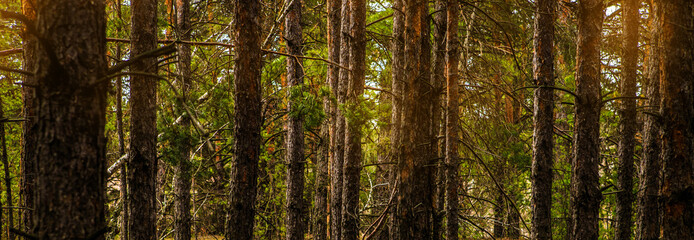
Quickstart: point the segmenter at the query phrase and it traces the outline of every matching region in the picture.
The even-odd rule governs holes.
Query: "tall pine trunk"
[[[398,169],[397,173],[399,178],[395,225],[396,239],[428,239],[433,236],[431,223],[432,209],[431,168],[430,139],[429,133],[431,121],[428,109],[430,100],[430,54],[431,47],[429,42],[428,5],[426,1],[416,0],[406,0],[404,5],[405,19],[405,38],[404,55],[405,89],[403,97],[403,115],[402,144],[399,145],[401,157],[398,161]]]
[[[304,186],[304,145],[303,116],[301,102],[296,100],[300,100],[303,93],[303,65],[299,58],[293,57],[287,57],[287,77],[289,93],[288,108],[290,113],[287,122],[287,153],[286,157],[287,165],[287,188],[286,192],[287,204],[287,212],[286,223],[287,227],[286,240],[297,240],[304,239],[305,228],[303,223],[305,216],[305,202],[303,198]],[[287,14],[285,18],[285,32],[284,37],[286,41],[288,53],[295,56],[301,56],[302,52],[301,1],[292,0],[288,8]]]
[[[342,217],[342,240],[357,240],[359,237],[359,192],[360,186],[359,182],[362,157],[362,151],[361,140],[362,134],[361,129],[365,122],[362,106],[364,87],[365,83],[366,59],[366,39],[365,34],[366,4],[366,0],[350,0],[349,8],[350,16],[350,38],[349,59],[351,71],[347,88],[345,122],[346,122],[345,141],[345,147],[343,172],[344,176],[343,180]]]
[[[334,133],[334,159],[331,174],[331,231],[331,239],[339,240],[342,236],[342,218],[344,214],[342,212],[344,169],[345,143],[345,115],[341,108],[345,103],[347,87],[347,83],[349,80],[349,70],[341,68],[339,72],[339,79],[337,83],[337,92],[336,125]],[[350,64],[350,54],[349,49],[350,37],[349,32],[350,14],[350,0],[342,0],[341,4],[340,21],[340,49],[339,53],[340,61],[340,65],[349,68]]]
[[[262,67],[261,56],[261,33],[260,18],[261,8],[259,0],[242,0],[237,2],[236,6],[229,6],[235,10],[234,34],[236,41],[236,62],[234,74],[234,119],[235,123],[234,130],[234,156],[231,175],[230,210],[227,222],[226,239],[253,239],[253,233],[257,187],[258,165],[262,140],[261,135],[261,74]]]
[[[534,123],[533,136],[532,191],[531,207],[532,211],[532,223],[531,238],[539,240],[552,240],[551,222],[552,192],[552,183],[553,179],[552,172],[554,154],[554,92],[552,88],[554,84],[554,56],[553,52],[554,26],[556,6],[556,0],[540,0],[536,2],[535,11],[534,55],[533,64],[533,72],[535,79],[535,83],[538,87],[534,92],[534,104],[533,119]]]
[[[460,57],[460,50],[458,34],[459,8],[459,2],[452,0],[446,2],[447,19],[446,46],[446,67],[447,71],[446,88],[446,105],[445,164],[445,172],[446,180],[445,184],[446,206],[445,210],[446,216],[446,239],[451,240],[458,240],[458,234],[459,224],[458,217],[459,206],[458,195],[458,167],[460,163],[458,152],[459,136],[458,129],[459,125],[458,121],[459,117],[459,91],[458,87],[460,75],[459,69]]]
[[[661,145],[660,134],[661,128],[659,119],[655,114],[659,112],[659,108],[661,99],[660,90],[660,69],[659,67],[661,50],[660,49],[660,33],[657,27],[659,24],[659,3],[655,0],[651,0],[651,3],[649,19],[651,28],[650,32],[651,40],[647,61],[647,78],[646,95],[648,98],[645,105],[650,106],[646,111],[651,114],[644,114],[645,121],[643,129],[643,152],[639,177],[639,186],[644,190],[638,191],[638,208],[636,240],[655,240],[659,239],[660,233],[660,221],[662,213],[659,201],[659,195],[662,164],[660,156],[661,152]]]
[[[693,87],[694,71],[692,63],[694,59],[694,51],[693,36],[690,30],[694,28],[692,10],[694,3],[688,0],[663,0],[659,26],[661,30],[662,52],[660,64],[660,82],[662,97],[661,105],[662,127],[662,136],[663,180],[661,192],[663,205],[662,236],[663,240],[690,239],[694,234],[694,181],[692,161],[694,130],[692,119],[694,118],[694,92]]]
[[[175,127],[179,132],[176,142],[179,155],[174,168],[175,179],[174,184],[174,236],[175,240],[187,240],[191,239],[191,183],[192,179],[191,166],[191,150],[192,148],[190,136],[190,117],[183,113],[180,126]],[[191,50],[189,44],[182,43],[177,46],[178,61],[177,66],[178,76],[177,83],[180,96],[176,101],[177,114],[185,112],[184,104],[187,102],[192,83],[190,66],[191,64]],[[191,39],[190,14],[190,0],[176,0],[176,31],[178,39],[182,41],[188,41]]]
[[[156,181],[158,160],[156,158],[157,153],[156,144],[157,137],[156,126],[157,109],[156,100],[158,82],[157,78],[141,75],[131,75],[130,92],[131,117],[129,158],[127,166],[128,173],[127,182],[130,192],[130,196],[128,200],[130,212],[128,238],[133,240],[140,239],[150,239],[157,237],[156,226],[157,218]],[[131,56],[135,56],[151,50],[157,48],[157,0],[133,0],[132,4],[131,33]],[[132,72],[143,72],[157,74],[157,58],[148,58],[130,67]]]
[[[434,239],[443,239],[443,235],[442,225],[444,213],[445,191],[445,158],[439,148],[439,140],[438,136],[440,132],[445,132],[445,126],[441,129],[442,121],[442,104],[441,95],[444,91],[444,84],[446,81],[446,35],[447,19],[446,0],[436,0],[434,6],[433,21],[433,56],[431,76],[431,81],[433,89],[432,93],[431,116],[432,121],[431,128],[431,150],[435,155],[436,175],[435,186],[433,220],[433,225]]]
[[[390,157],[392,162],[399,163],[402,156],[400,152],[403,141],[402,131],[403,127],[402,115],[403,111],[403,99],[405,81],[404,68],[404,29],[405,21],[403,0],[393,0],[393,21],[392,34],[393,38],[391,47],[392,57],[391,71],[392,73],[391,85],[392,97],[391,101],[392,105],[390,137],[391,146],[390,147]],[[398,234],[395,228],[396,214],[396,206],[392,206],[390,211],[389,234],[390,239],[397,239]],[[391,171],[390,182],[392,183],[391,188],[396,188],[398,185],[395,171]]]
[[[619,159],[618,181],[619,191],[617,194],[617,204],[616,227],[615,239],[620,240],[627,240],[631,239],[632,226],[632,207],[634,198],[633,189],[634,159],[635,135],[637,131],[636,112],[636,90],[638,55],[638,45],[640,20],[639,11],[641,0],[623,0],[622,5],[622,23],[623,27],[622,58],[622,76],[620,90],[620,95],[627,98],[621,99],[621,105],[619,111],[620,118],[619,123],[619,128],[620,136],[618,149]]]
[[[38,132],[36,155],[37,173],[35,210],[36,230],[35,235],[42,239],[102,239],[105,228],[105,163],[106,139],[104,135],[108,82],[102,80],[107,70],[105,34],[105,5],[103,1],[51,0],[37,1],[37,30],[43,41],[42,47],[35,52],[36,80],[37,85],[36,94],[39,103],[37,120]]]
[[[36,153],[38,133],[37,116],[38,103],[36,93],[36,88],[32,85],[36,85],[36,81],[34,76],[25,75],[23,82],[22,91],[25,121],[23,125],[22,151],[21,170],[21,179],[20,194],[22,201],[21,206],[27,209],[23,211],[21,218],[23,230],[29,232],[34,225],[33,214],[35,196],[36,172]],[[22,35],[23,43],[23,52],[24,56],[23,67],[25,71],[33,72],[37,66],[35,61],[37,48],[37,42],[35,36],[27,33]],[[22,0],[22,13],[33,22],[36,18],[35,0]]]
[[[600,46],[604,9],[602,0],[579,0],[578,5],[578,31],[577,54],[575,114],[574,139],[574,156],[572,170],[571,208],[573,220],[572,239],[581,240],[598,239],[598,218],[599,208],[602,197],[599,187],[599,180],[598,169],[600,156],[599,151],[599,125],[601,104],[600,85],[601,75]]]
[[[327,217],[330,211],[330,221],[335,222],[335,216],[332,196],[337,196],[334,187],[338,183],[332,182],[338,178],[336,169],[337,161],[336,155],[337,127],[337,104],[331,100],[330,96],[324,96],[324,107],[329,116],[328,121],[325,121],[321,128],[322,143],[321,148],[321,155],[317,165],[316,188],[316,195],[315,200],[316,212],[314,230],[314,237],[318,240],[323,240],[328,239],[328,227],[330,224]],[[329,59],[335,63],[340,63],[340,44],[341,36],[340,32],[341,0],[328,0],[326,5],[328,16],[327,22],[328,36],[328,51]],[[337,97],[338,93],[338,84],[340,69],[338,66],[331,64],[328,68],[326,83],[330,86],[332,95]],[[328,193],[328,186],[332,183],[332,187]],[[328,206],[328,199],[330,199],[330,206]]]

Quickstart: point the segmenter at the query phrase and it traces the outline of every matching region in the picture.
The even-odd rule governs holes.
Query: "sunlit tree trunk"
[[[105,29],[106,23],[104,1],[48,0],[37,1],[37,23],[36,28],[44,43],[35,53],[36,79],[36,95],[39,103],[37,120],[38,132],[36,155],[37,173],[35,211],[36,228],[34,234],[40,239],[104,239],[103,235],[105,228],[105,187],[106,139],[104,135],[108,81],[103,81],[107,67],[106,56]]]
[[[643,152],[639,177],[639,185],[642,190],[638,191],[638,208],[636,240],[655,240],[659,239],[660,233],[660,221],[662,213],[659,201],[659,193],[661,181],[661,174],[662,164],[660,156],[661,152],[661,141],[660,136],[661,126],[658,117],[654,114],[658,113],[661,99],[660,90],[660,69],[659,67],[661,51],[659,25],[659,4],[657,0],[651,0],[650,5],[650,12],[653,13],[649,15],[651,44],[648,49],[647,62],[647,84],[645,93],[648,98],[646,102],[648,114],[644,114],[645,121],[643,129]]]

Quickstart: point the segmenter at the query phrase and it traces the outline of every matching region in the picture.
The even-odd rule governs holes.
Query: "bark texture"
[[[35,234],[40,239],[103,239],[103,231],[105,227],[105,155],[106,139],[104,135],[107,88],[107,82],[99,81],[105,74],[107,68],[105,34],[105,5],[103,1],[43,0],[37,2],[37,32],[45,41],[37,51],[35,56],[38,108],[38,134],[36,154],[37,176],[36,186],[35,217],[36,223]]]
[[[330,232],[328,232],[328,227],[330,223],[327,217],[330,213],[330,221],[333,223],[335,216],[332,196],[338,197],[335,192],[336,181],[338,176],[334,175],[340,173],[336,168],[338,161],[336,157],[336,142],[339,136],[336,135],[337,121],[337,106],[336,102],[332,100],[330,96],[324,97],[324,108],[330,117],[323,125],[321,129],[322,143],[320,161],[317,165],[316,194],[315,200],[316,212],[316,216],[314,228],[314,237],[318,240],[328,239]],[[328,54],[331,61],[336,63],[340,63],[340,48],[341,36],[340,32],[341,0],[328,0],[326,5],[328,16],[327,22],[328,46]],[[340,74],[340,67],[330,64],[328,68],[326,83],[330,86],[331,90],[332,96],[336,97],[338,94],[338,82]],[[331,183],[333,187],[327,189]],[[327,204],[330,198],[330,206]]]
[[[434,239],[443,239],[442,235],[444,231],[442,228],[444,214],[445,190],[445,158],[441,152],[446,148],[442,146],[443,149],[439,150],[439,140],[438,136],[441,131],[445,134],[445,127],[441,127],[443,116],[441,95],[445,91],[446,75],[446,38],[447,16],[447,1],[443,0],[436,0],[434,4],[433,21],[433,55],[431,77],[431,82],[433,89],[432,93],[431,116],[432,121],[430,133],[431,135],[431,151],[435,154],[436,162],[436,180],[434,184],[435,193],[434,198],[433,225]]]
[[[299,58],[287,57],[287,78],[289,90],[289,97],[288,106],[290,113],[287,122],[287,188],[286,192],[287,202],[287,212],[286,223],[287,227],[286,240],[295,240],[304,239],[305,228],[304,224],[305,218],[305,202],[303,198],[304,188],[304,147],[303,116],[301,102],[296,100],[301,99],[304,75],[302,64]],[[287,14],[285,18],[285,32],[284,37],[287,44],[287,51],[294,56],[302,56],[302,36],[301,17],[302,11],[301,1],[293,0],[288,7]]]
[[[598,239],[598,217],[599,207],[602,197],[599,187],[598,165],[599,161],[599,122],[601,105],[600,84],[601,77],[600,70],[600,45],[604,8],[602,0],[579,0],[578,5],[578,31],[577,54],[576,89],[574,139],[574,156],[572,170],[571,207],[573,222],[571,239],[582,240]]]
[[[535,83],[538,87],[534,92],[533,125],[533,150],[532,173],[532,195],[531,199],[532,219],[531,239],[548,240],[552,239],[551,223],[552,191],[552,183],[553,179],[552,172],[554,154],[554,92],[552,88],[554,84],[554,56],[553,51],[554,27],[556,7],[556,0],[537,0],[535,8],[535,21],[533,71]]]
[[[405,84],[405,89],[403,97],[403,116],[402,143],[399,150],[400,156],[397,173],[400,181],[397,199],[395,230],[396,234],[395,239],[432,239],[432,196],[433,192],[431,174],[433,165],[430,150],[430,128],[431,122],[429,108],[431,87],[430,82],[430,65],[431,45],[429,41],[428,6],[427,1],[415,0],[406,0],[404,5],[405,19],[405,44],[404,48]]]
[[[349,78],[347,91],[345,120],[346,124],[345,141],[343,190],[342,209],[342,240],[357,240],[359,237],[359,204],[360,174],[362,155],[361,139],[362,135],[361,129],[365,122],[364,110],[361,105],[364,90],[366,65],[366,39],[365,34],[366,0],[350,0],[349,8],[350,16],[350,41],[349,56],[351,73]]]
[[[230,210],[227,222],[226,239],[253,239],[253,233],[255,210],[255,204],[257,189],[258,163],[260,154],[262,113],[261,108],[261,88],[260,84],[262,63],[261,52],[260,0],[241,0],[231,9],[235,9],[235,19],[234,34],[236,41],[236,62],[234,74],[234,114],[235,125],[234,130],[234,151],[235,155],[232,164],[230,202]]]
[[[130,192],[129,205],[130,212],[128,234],[130,240],[148,239],[157,238],[156,224],[157,216],[156,180],[158,160],[156,158],[157,151],[156,146],[157,135],[156,128],[157,105],[156,100],[158,80],[152,77],[134,74],[131,78],[130,110],[131,118],[129,159],[127,164],[128,170],[127,182]],[[133,0],[132,4],[131,33],[131,56],[136,56],[157,47],[157,0]],[[148,58],[130,67],[132,72],[144,72],[157,74],[157,58]]]
[[[174,186],[174,240],[191,240],[191,177],[191,161],[190,157],[192,146],[190,138],[190,117],[186,114],[182,114],[180,125],[176,128],[179,132],[176,142],[179,155],[174,170],[175,177]],[[185,112],[185,107],[182,105],[187,101],[192,82],[190,66],[191,64],[191,49],[189,44],[178,44],[177,49],[178,61],[177,66],[178,76],[177,83],[179,91],[181,95],[176,104],[178,114]],[[179,40],[186,41],[190,41],[191,37],[190,10],[190,0],[176,0],[176,33]]]
[[[331,239],[339,240],[342,236],[342,220],[343,214],[342,212],[343,190],[345,143],[345,117],[341,107],[336,107],[336,125],[334,133],[334,159],[331,172],[331,198],[330,202],[331,210]],[[350,16],[349,12],[350,0],[342,0],[340,12],[340,49],[339,51],[340,65],[350,68],[349,37]],[[345,103],[347,88],[347,83],[349,79],[349,71],[341,68],[339,71],[339,79],[336,84],[337,86],[337,106],[343,106]]]
[[[21,218],[23,231],[30,231],[34,224],[33,215],[33,211],[28,209],[34,209],[36,174],[36,153],[38,133],[37,116],[37,112],[38,104],[35,87],[24,85],[22,88],[25,121],[23,127],[21,173],[22,176],[20,189],[21,205],[28,210],[23,211]],[[23,67],[25,71],[33,72],[36,67],[37,42],[34,36],[25,32],[22,36],[23,40],[23,52],[24,56]],[[36,17],[36,0],[22,0],[22,13],[30,20],[35,21]],[[37,80],[32,76],[24,76],[23,82],[30,85],[35,85]]]
[[[692,63],[694,59],[694,37],[691,31],[694,27],[694,18],[692,14],[694,3],[688,0],[662,0],[662,7],[660,27],[661,31],[662,51],[660,66],[660,83],[662,96],[661,111],[663,131],[662,135],[663,183],[661,191],[663,207],[662,231],[664,240],[689,239],[694,235],[694,181],[692,159],[694,128],[692,121],[694,117],[694,91],[693,87],[694,71]]]
[[[402,146],[402,126],[403,98],[405,81],[404,68],[404,28],[405,22],[403,0],[393,0],[393,23],[392,34],[393,38],[391,47],[392,59],[391,71],[392,75],[391,85],[392,97],[391,101],[392,107],[391,119],[390,140],[391,144],[390,149],[390,157],[392,162],[400,163],[402,155],[399,153]],[[397,239],[398,234],[395,230],[396,211],[392,211],[396,207],[392,207],[390,211],[389,234],[390,239]],[[391,171],[390,182],[394,183],[390,188],[397,187],[397,181],[395,173]]]
[[[458,195],[458,167],[460,163],[458,152],[459,135],[458,131],[459,123],[459,91],[458,87],[460,75],[459,70],[460,54],[460,50],[458,34],[459,8],[459,2],[452,0],[448,0],[446,8],[447,13],[446,54],[446,67],[447,71],[446,88],[446,125],[445,144],[446,188],[446,239],[451,240],[458,240],[458,234],[459,224],[458,217],[459,204]]]
[[[638,210],[636,240],[655,240],[659,239],[660,233],[660,221],[662,213],[659,201],[659,193],[661,181],[661,174],[662,164],[660,156],[661,152],[661,143],[660,136],[661,126],[658,117],[653,114],[644,114],[645,121],[643,129],[643,152],[639,177],[639,185],[643,190],[639,191],[638,200]],[[659,66],[661,50],[660,49],[660,33],[657,27],[659,22],[658,16],[660,15],[657,0],[651,0],[650,12],[654,13],[649,16],[651,30],[650,34],[651,38],[651,44],[647,60],[647,80],[646,95],[648,99],[645,104],[652,107],[646,110],[651,113],[658,113],[661,99],[660,90],[660,70]]]
[[[620,95],[627,98],[621,100],[619,112],[620,117],[619,124],[620,138],[618,147],[619,161],[618,180],[619,192],[617,193],[616,226],[615,240],[627,240],[631,239],[632,225],[632,207],[634,199],[633,189],[634,159],[635,135],[637,131],[636,112],[636,90],[638,55],[638,47],[640,18],[639,14],[640,0],[623,0],[622,5],[622,19],[623,31],[622,54],[622,76],[620,90]]]

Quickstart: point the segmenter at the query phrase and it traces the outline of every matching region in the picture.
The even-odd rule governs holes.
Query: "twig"
[[[9,55],[18,54],[23,52],[23,49],[21,48],[16,48],[14,49],[0,50],[0,57]]]
[[[152,57],[156,57],[173,53],[176,51],[176,47],[173,43],[162,47],[145,52],[126,61],[117,64],[107,70],[107,75],[111,75],[117,73],[123,69],[127,67],[144,59]]]
[[[4,71],[8,72],[17,73],[29,76],[33,76],[34,74],[34,73],[27,71],[23,70],[15,69],[8,67],[0,65],[0,71]]]

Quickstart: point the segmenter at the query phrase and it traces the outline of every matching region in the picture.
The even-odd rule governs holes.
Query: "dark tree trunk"
[[[551,222],[552,192],[552,174],[554,146],[554,92],[550,87],[554,87],[554,57],[553,50],[554,28],[556,5],[556,0],[540,0],[536,3],[535,11],[534,55],[533,64],[533,72],[535,79],[535,83],[538,87],[534,92],[534,105],[533,118],[534,122],[533,137],[532,190],[531,208],[533,208],[531,238],[539,240],[552,240]]]
[[[688,0],[662,0],[662,7],[660,27],[661,31],[662,51],[660,66],[660,83],[662,96],[661,110],[663,133],[662,137],[663,183],[661,191],[663,207],[662,231],[664,240],[689,239],[694,235],[694,182],[692,158],[694,132],[692,120],[694,116],[694,92],[693,87],[694,71],[692,63],[694,59],[693,36],[690,30],[694,28],[692,10],[694,3]]]
[[[237,2],[236,6],[231,6],[235,11],[235,19],[234,34],[236,41],[236,62],[234,74],[234,110],[235,114],[234,139],[234,156],[231,177],[230,212],[227,221],[226,239],[253,239],[253,233],[257,187],[258,165],[262,140],[261,135],[261,123],[262,119],[261,104],[261,89],[260,82],[262,65],[260,39],[261,32],[260,19],[261,8],[259,0],[243,0]]]
[[[107,69],[105,35],[105,5],[103,1],[43,0],[37,2],[37,30],[44,42],[35,56],[38,108],[38,134],[36,154],[37,173],[35,210],[36,230],[35,234],[40,239],[103,239],[103,231],[105,227],[105,155],[106,139],[104,135],[107,88],[107,81],[100,81]]]
[[[338,196],[334,188],[342,181],[335,181],[342,176],[337,174],[341,173],[335,166],[343,161],[336,158],[337,153],[336,142],[339,137],[336,133],[337,129],[337,106],[328,95],[324,99],[324,107],[329,116],[329,120],[324,123],[321,129],[321,135],[323,140],[321,147],[321,156],[317,165],[316,196],[315,200],[316,212],[314,231],[314,237],[318,240],[326,240],[330,234],[328,231],[328,208],[330,208],[330,221],[335,223],[335,213],[336,207],[333,202],[335,197],[341,198],[341,191]],[[328,32],[328,54],[331,61],[336,63],[340,63],[340,42],[341,36],[340,32],[341,0],[328,0],[326,5],[328,14],[327,26]],[[326,82],[330,86],[333,97],[338,95],[338,82],[340,75],[340,68],[335,65],[329,65]],[[333,186],[328,194],[328,187],[329,183]],[[328,206],[328,199],[330,199],[330,206]]]
[[[190,156],[192,147],[190,137],[190,117],[183,113],[180,125],[174,128],[179,132],[176,142],[178,153],[180,154],[174,167],[175,180],[174,185],[174,240],[191,240],[191,184],[192,178]],[[189,44],[179,44],[177,50],[178,60],[177,67],[178,75],[177,84],[180,95],[176,103],[177,112],[181,113],[185,112],[183,104],[188,100],[188,94],[191,88],[192,83],[190,66],[191,64],[191,50]],[[176,31],[178,39],[185,41],[189,41],[191,37],[190,16],[190,0],[176,0]]]
[[[446,67],[447,71],[446,88],[446,129],[445,140],[446,146],[445,150],[446,182],[446,207],[445,211],[446,215],[446,239],[451,240],[457,240],[459,227],[458,216],[459,207],[458,194],[458,167],[460,163],[458,154],[459,132],[458,134],[459,104],[459,91],[458,87],[460,75],[459,71],[460,53],[460,49],[458,35],[458,24],[460,12],[458,2],[453,0],[448,0],[446,3],[447,18],[446,47]]]
[[[156,181],[158,160],[156,158],[157,151],[156,146],[157,135],[156,128],[156,120],[157,110],[156,99],[158,80],[152,77],[140,75],[132,75],[131,80],[130,104],[131,110],[130,142],[127,183],[130,191],[129,206],[131,216],[129,217],[128,238],[132,240],[157,238],[156,228],[157,216]],[[131,56],[136,56],[157,47],[157,0],[134,0],[132,4],[131,33]],[[157,58],[148,58],[130,67],[132,72],[144,72],[157,74]]]
[[[645,121],[643,129],[643,153],[639,177],[639,185],[643,190],[639,191],[638,200],[637,232],[636,237],[637,240],[655,240],[659,239],[660,233],[660,220],[662,215],[659,200],[659,195],[661,175],[661,141],[659,137],[661,129],[659,120],[654,114],[644,114]],[[651,28],[650,32],[651,40],[647,62],[647,80],[646,95],[648,98],[646,105],[651,107],[647,111],[651,113],[658,113],[661,99],[660,92],[660,70],[659,66],[661,50],[660,49],[660,33],[657,27],[659,24],[659,3],[655,0],[651,0],[651,5],[649,19]]]
[[[303,198],[304,186],[304,144],[303,117],[300,102],[295,101],[300,98],[303,93],[303,80],[304,74],[302,64],[299,58],[287,57],[287,78],[289,90],[288,108],[290,112],[287,122],[287,161],[287,185],[286,196],[287,200],[286,235],[286,240],[295,240],[304,239],[305,227],[304,228],[305,214],[305,202]],[[294,0],[288,7],[285,19],[285,32],[284,37],[286,41],[288,53],[297,56],[301,56],[302,52],[301,1]]]
[[[33,210],[28,209],[34,209],[36,174],[36,153],[38,135],[37,114],[38,105],[35,86],[36,82],[34,76],[24,76],[23,82],[28,85],[23,85],[22,88],[25,121],[23,127],[23,137],[22,142],[23,150],[21,167],[22,171],[20,194],[22,201],[21,205],[26,208],[21,215],[23,230],[29,232],[32,228],[34,224],[33,215]],[[33,72],[36,67],[36,56],[37,42],[33,35],[24,33],[23,37],[23,52],[24,56],[23,67],[25,71]],[[29,20],[36,20],[35,12],[36,0],[22,0],[22,12]]]
[[[638,45],[640,20],[639,11],[640,5],[640,0],[623,0],[622,5],[623,42],[622,49],[622,76],[620,90],[620,95],[627,98],[621,100],[621,105],[619,111],[620,118],[619,125],[620,136],[618,149],[619,157],[618,183],[619,191],[617,194],[617,204],[616,227],[615,239],[620,240],[627,240],[631,239],[632,226],[632,207],[634,198],[633,189],[634,158],[635,136],[637,131],[636,112],[636,86],[638,55]]]
[[[493,209],[494,213],[494,221],[493,226],[492,233],[495,238],[500,238],[504,236],[504,211],[506,208],[504,198],[502,192],[501,194],[502,189],[497,189],[497,192],[495,192],[495,204]],[[503,174],[498,173],[494,175],[499,176]]]
[[[6,226],[8,229],[14,228],[14,224],[13,217],[14,216],[12,196],[12,183],[10,175],[10,165],[8,160],[5,130],[5,122],[0,122],[0,161],[3,163],[5,191],[7,210],[7,219]],[[2,97],[0,95],[0,119],[3,119],[4,115],[4,106]],[[8,239],[14,239],[14,234],[8,231]],[[2,215],[0,212],[0,220],[2,219]]]
[[[400,153],[403,138],[402,135],[403,120],[402,122],[403,105],[404,83],[405,79],[404,70],[404,30],[405,20],[403,4],[403,0],[393,0],[393,27],[392,31],[393,41],[391,46],[392,60],[391,70],[392,74],[392,83],[391,90],[393,94],[391,102],[392,106],[390,137],[391,146],[390,147],[390,157],[392,162],[399,163],[402,156]],[[395,205],[390,209],[389,239],[397,239],[398,235],[394,228],[396,217]],[[395,172],[391,170],[390,182],[394,183],[389,187],[394,188],[398,185]]]
[[[405,87],[403,103],[403,125],[402,138],[402,143],[399,147],[401,156],[398,162],[398,175],[400,179],[397,202],[395,230],[397,234],[396,239],[429,239],[433,236],[431,221],[432,208],[431,155],[429,146],[431,138],[429,134],[431,122],[428,103],[430,102],[430,64],[431,46],[429,41],[428,6],[427,1],[413,0],[407,0],[404,7],[405,11],[405,44],[404,48],[405,64]]]
[[[435,3],[433,17],[433,40],[433,58],[431,77],[433,89],[432,93],[431,116],[432,121],[431,136],[431,150],[435,155],[436,163],[436,174],[433,217],[433,227],[434,239],[443,239],[443,230],[441,229],[444,215],[445,187],[445,161],[439,149],[439,142],[438,133],[446,130],[441,128],[442,110],[442,102],[440,97],[444,89],[444,82],[446,82],[445,69],[446,71],[446,38],[447,16],[446,6],[447,2],[444,0],[436,0]]]
[[[357,240],[359,237],[359,192],[360,186],[359,182],[362,156],[361,137],[362,136],[361,129],[365,121],[361,112],[365,111],[361,107],[365,82],[366,61],[366,39],[365,34],[366,0],[350,0],[349,8],[350,16],[350,40],[349,59],[351,71],[349,77],[347,89],[346,108],[350,116],[345,118],[346,125],[345,138],[344,168],[342,210],[342,240]]]
[[[572,201],[572,216],[574,220],[572,228],[572,239],[583,240],[598,239],[598,217],[599,207],[602,197],[599,187],[598,165],[599,161],[599,124],[601,104],[600,85],[601,76],[600,71],[600,44],[604,9],[602,0],[580,0],[578,4],[578,32],[576,86],[574,144],[574,153],[571,195]]]
[[[331,212],[331,240],[339,240],[342,236],[342,220],[343,178],[345,147],[345,119],[344,114],[340,108],[336,107],[336,125],[333,138],[334,148],[333,161],[331,173],[331,198],[330,202]],[[339,50],[340,65],[349,68],[350,62],[349,43],[350,4],[350,0],[342,0],[341,4],[340,21],[340,52]],[[345,69],[339,69],[339,81],[335,84],[337,88],[337,106],[345,104],[347,85],[349,78],[349,71]]]

